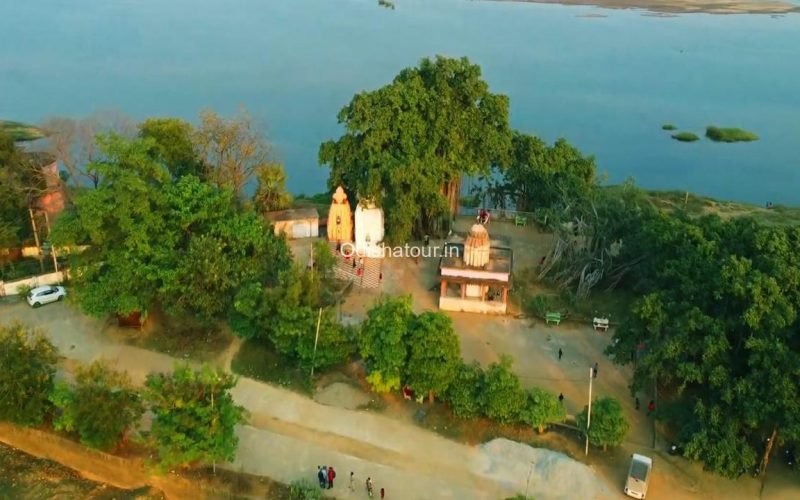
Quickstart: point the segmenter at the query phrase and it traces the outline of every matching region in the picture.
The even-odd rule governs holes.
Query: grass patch
[[[233,339],[231,334],[225,329],[216,324],[200,322],[192,318],[171,318],[157,312],[150,319],[154,325],[151,330],[144,335],[136,338],[134,343],[146,349],[161,352],[174,357],[202,361],[210,361],[214,359],[229,346]]]
[[[288,359],[276,352],[274,348],[268,341],[248,340],[241,347],[232,361],[231,366],[232,371],[240,375],[283,387],[305,395],[312,395],[314,388],[309,372],[298,368],[294,360]]]
[[[662,125],[662,130],[671,131],[677,130],[677,126],[671,123],[667,123]]]
[[[737,142],[746,142],[758,140],[758,136],[754,133],[739,128],[708,126],[706,129],[706,137],[713,141],[730,143]]]
[[[670,213],[677,210],[683,210],[691,216],[699,216],[711,214],[715,214],[724,219],[736,217],[750,217],[767,226],[782,227],[800,225],[800,207],[790,207],[782,205],[775,205],[769,210],[764,207],[745,203],[721,201],[714,198],[680,191],[648,191],[649,198],[655,206],[666,213]]]
[[[19,122],[13,121],[0,120],[0,130],[11,136],[14,141],[30,141],[42,138],[46,135],[39,128]]]
[[[678,141],[683,142],[694,142],[700,139],[696,134],[687,131],[683,131],[678,133],[671,135],[672,138]]]

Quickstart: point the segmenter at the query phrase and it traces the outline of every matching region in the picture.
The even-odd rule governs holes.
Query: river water
[[[290,190],[309,193],[323,190],[327,171],[317,165],[317,150],[321,141],[340,134],[335,114],[357,92],[387,84],[399,70],[435,54],[466,56],[480,65],[493,91],[510,95],[512,126],[551,140],[562,135],[595,158],[612,183],[632,176],[644,187],[685,190],[742,201],[800,204],[800,15],[686,15],[656,18],[641,11],[604,10],[599,8],[454,0],[396,0],[397,10],[381,9],[374,0],[26,0],[0,10],[0,117],[35,122],[49,115],[86,115],[97,109],[118,108],[134,117],[177,116],[193,119],[204,106],[229,114],[243,105],[265,126],[288,170]],[[737,126],[756,132],[762,139],[748,144],[678,143],[660,128],[668,121],[702,136],[706,124]]]

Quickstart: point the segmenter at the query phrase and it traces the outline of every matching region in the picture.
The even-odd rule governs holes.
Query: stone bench
[[[593,327],[596,331],[599,330],[606,331],[609,327],[609,320],[606,318],[601,318],[595,317],[593,320]]]

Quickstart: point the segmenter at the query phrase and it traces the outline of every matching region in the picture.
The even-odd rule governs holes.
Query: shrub
[[[486,416],[506,424],[514,423],[519,421],[525,404],[525,395],[522,389],[518,377],[510,370],[513,362],[509,356],[503,355],[499,363],[493,363],[486,372],[483,399]]]
[[[611,397],[595,399],[593,403],[590,426],[588,434],[589,438],[589,442],[596,446],[602,446],[605,451],[609,445],[616,446],[621,444],[630,426],[624,418],[621,405],[617,400]],[[585,406],[583,410],[576,418],[578,426],[586,435],[587,414],[588,408]]]
[[[526,405],[522,412],[522,420],[529,425],[536,428],[539,433],[543,432],[545,427],[549,424],[557,422],[563,422],[566,417],[566,411],[556,396],[542,389],[536,388],[527,391]]]
[[[306,479],[292,481],[290,484],[290,500],[322,500],[322,494],[319,485],[313,483]]]
[[[17,286],[17,293],[20,299],[25,300],[25,299],[29,294],[33,287],[29,285],[25,284]]]
[[[138,393],[132,386],[127,374],[113,370],[101,362],[96,362],[86,367],[79,368],[76,375],[76,385],[74,391],[62,383],[57,385],[51,396],[51,400],[55,406],[61,410],[54,420],[54,427],[58,430],[78,433],[81,443],[93,448],[106,450],[113,449],[131,428],[136,425],[144,412],[144,408]]]
[[[35,426],[41,424],[51,408],[48,398],[54,387],[55,366],[58,359],[57,349],[40,331],[27,328],[18,322],[8,326],[0,326],[0,419],[23,425]]]
[[[199,464],[233,460],[239,439],[235,436],[235,426],[245,418],[244,409],[233,402],[230,391],[236,385],[236,377],[229,373],[213,370],[206,366],[199,370],[192,370],[188,365],[178,366],[172,374],[157,373],[148,375],[146,382],[146,394],[149,405],[154,415],[150,435],[158,454],[158,460],[163,468],[181,465]]]
[[[706,129],[706,136],[713,141],[718,142],[725,142],[729,143],[736,142],[745,142],[758,140],[758,136],[751,132],[739,128],[708,126]]]
[[[694,142],[700,139],[696,134],[687,131],[683,131],[672,135],[671,137],[676,140],[682,142]]]
[[[455,378],[451,384],[445,396],[451,407],[454,413],[457,417],[466,419],[473,418],[480,416],[484,412],[482,397],[484,392],[485,378],[485,374],[481,367],[476,361],[470,364],[461,364]]]
[[[674,124],[668,123],[661,126],[662,130],[671,131],[676,130],[677,128]]]
[[[540,294],[535,296],[528,300],[526,305],[526,309],[535,316],[541,318],[545,317],[547,313],[551,308],[551,302],[549,296],[542,294]]]

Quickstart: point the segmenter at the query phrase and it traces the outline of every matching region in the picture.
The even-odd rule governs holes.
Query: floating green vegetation
[[[39,129],[33,126],[19,122],[13,121],[0,120],[0,130],[11,136],[14,141],[31,141],[44,137],[44,133]]]
[[[738,142],[746,142],[758,140],[758,136],[751,132],[739,128],[708,126],[706,129],[706,137],[715,142],[725,142],[729,143]]]
[[[378,5],[387,8],[394,10],[395,6],[393,2],[389,0],[378,0]]]
[[[662,125],[662,130],[671,131],[678,129],[677,128],[677,126],[671,123],[667,123]]]
[[[699,140],[699,138],[696,134],[687,131],[683,131],[670,136],[674,139],[681,142],[693,142]]]

